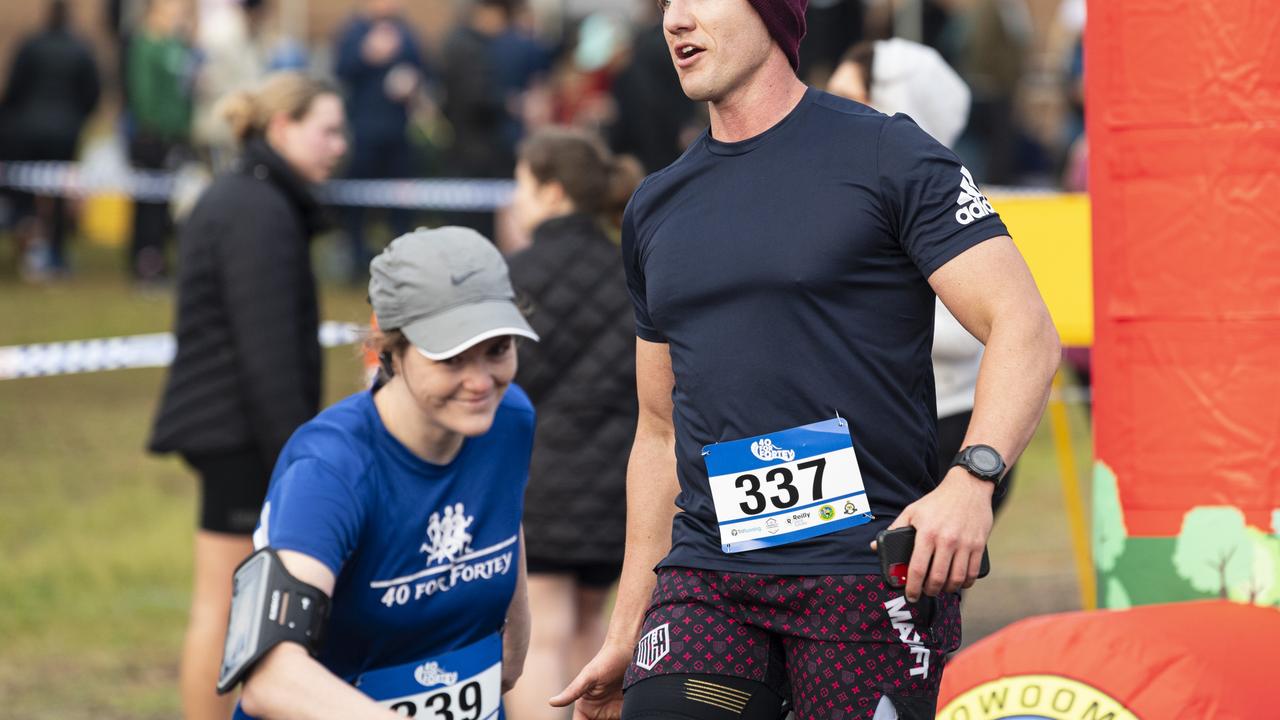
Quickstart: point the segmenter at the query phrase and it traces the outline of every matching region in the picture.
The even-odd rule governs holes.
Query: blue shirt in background
[[[399,65],[409,65],[429,79],[430,73],[411,26],[402,17],[379,21],[391,23],[400,36],[400,50],[383,65],[371,65],[362,57],[362,45],[376,23],[368,18],[357,16],[348,21],[337,37],[334,48],[335,60],[334,72],[343,85],[346,96],[347,119],[356,145],[352,152],[361,152],[366,148],[407,147],[408,106],[389,97],[386,91],[386,78],[391,69]]]

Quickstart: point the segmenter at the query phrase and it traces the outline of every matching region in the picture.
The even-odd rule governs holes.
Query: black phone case
[[[904,585],[896,582],[890,570],[891,566],[900,563],[909,563],[913,551],[916,532],[913,527],[902,527],[891,530],[883,530],[876,536],[877,548],[881,566],[882,575],[890,586],[896,588],[900,588]],[[990,563],[987,548],[984,547],[978,578],[987,577],[990,571]]]

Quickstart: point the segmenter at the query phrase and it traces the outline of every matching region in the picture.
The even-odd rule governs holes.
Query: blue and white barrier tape
[[[484,179],[354,180],[332,180],[317,190],[317,195],[322,202],[333,205],[456,211],[490,211],[508,204],[514,187],[513,181]],[[112,172],[85,171],[79,164],[67,162],[21,162],[17,163],[0,163],[0,185],[38,194],[80,197],[110,192],[121,193],[138,200],[160,202],[169,200],[177,184],[178,174],[148,171]]]
[[[125,369],[164,367],[172,362],[176,349],[176,340],[170,332],[119,337],[0,347],[0,380],[86,373]],[[323,322],[318,333],[321,347],[334,347],[354,344],[360,341],[368,328],[357,323]]]
[[[337,179],[329,182],[317,190],[318,199],[330,205],[477,212],[491,211],[509,204],[514,188],[513,180],[441,178],[440,179],[368,180]],[[157,202],[169,201],[180,180],[177,173],[136,170],[121,173],[117,171],[85,171],[77,162],[34,162],[0,163],[0,185],[38,194],[82,197],[104,193],[121,193],[138,200]],[[1060,194],[1056,189],[983,185],[984,194],[1005,197],[1033,197]]]

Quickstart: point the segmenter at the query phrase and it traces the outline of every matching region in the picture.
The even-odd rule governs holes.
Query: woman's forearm
[[[283,643],[272,650],[261,660],[244,685],[241,703],[246,713],[267,720],[395,720],[399,715],[378,705],[371,699],[335,675],[308,654],[302,646],[292,643]]]
[[[527,581],[527,565],[523,529],[521,529],[517,580],[515,590],[507,612],[503,638],[502,693],[506,692],[512,688],[522,673],[529,646],[531,629],[531,614],[528,600]]]

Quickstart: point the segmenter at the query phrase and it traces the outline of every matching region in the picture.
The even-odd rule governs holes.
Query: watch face
[[[1001,459],[997,452],[990,448],[986,447],[975,447],[971,452],[969,457],[972,467],[979,472],[986,474],[997,472],[999,470],[1002,463]]]

